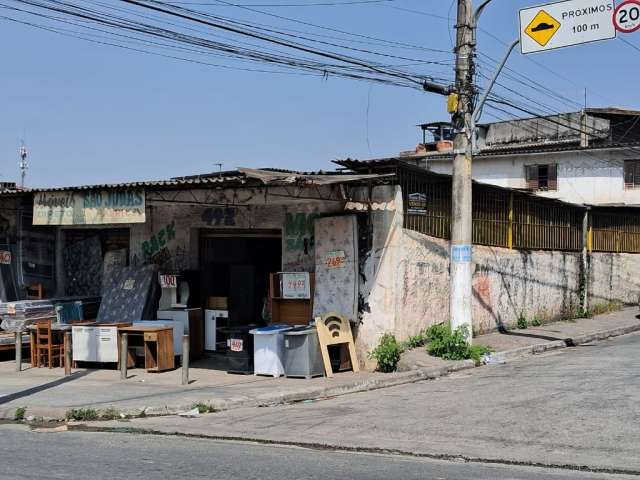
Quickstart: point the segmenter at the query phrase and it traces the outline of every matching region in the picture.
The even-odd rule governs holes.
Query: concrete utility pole
[[[472,324],[472,186],[472,148],[474,100],[475,54],[475,21],[472,0],[458,0],[456,32],[456,78],[455,91],[458,97],[457,108],[452,114],[452,123],[456,133],[454,141],[452,204],[450,287],[450,328],[455,329],[466,325],[468,332],[467,340],[471,342]]]

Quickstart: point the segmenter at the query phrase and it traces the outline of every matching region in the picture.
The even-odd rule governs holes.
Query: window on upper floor
[[[640,160],[624,160],[624,183],[625,189],[631,189],[640,188]]]
[[[528,190],[537,191],[557,191],[557,164],[541,164],[537,165],[525,165],[525,177]]]

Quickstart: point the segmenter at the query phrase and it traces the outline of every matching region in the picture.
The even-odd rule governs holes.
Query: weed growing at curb
[[[98,412],[94,409],[90,408],[82,408],[78,409],[72,409],[67,412],[66,417],[68,420],[83,421],[89,421],[98,420],[99,416]]]
[[[384,373],[389,373],[395,371],[401,355],[401,349],[394,335],[386,332],[381,338],[378,346],[373,351],[369,353],[369,358],[377,360],[377,370],[378,370]]]
[[[542,321],[538,315],[535,315],[531,321],[531,325],[534,327],[538,327],[542,325],[543,322]]]
[[[24,421],[24,420],[26,416],[26,407],[18,407],[15,412],[15,413],[14,417],[15,421]]]
[[[216,412],[216,410],[212,405],[204,404],[206,403],[197,402],[192,405],[192,408],[197,408],[199,413],[202,414],[212,413]]]
[[[517,320],[517,327],[520,329],[527,329],[528,327],[528,322],[524,314],[520,314]]]
[[[98,417],[102,420],[113,420],[121,418],[119,412],[114,408],[112,407],[100,412]]]
[[[434,325],[427,330],[426,334],[430,341],[427,347],[427,351],[430,355],[442,358],[448,360],[459,360],[472,359],[476,364],[480,363],[482,356],[491,352],[491,349],[482,345],[469,345],[466,340],[468,336],[468,329],[465,325],[452,331],[449,325]]]

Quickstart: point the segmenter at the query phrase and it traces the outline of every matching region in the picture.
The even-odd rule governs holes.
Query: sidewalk
[[[306,400],[317,399],[399,385],[442,376],[452,372],[475,367],[471,361],[449,362],[427,356],[421,348],[403,355],[403,371],[392,374],[366,372],[337,374],[334,378],[316,378],[311,380],[230,375],[220,371],[207,369],[207,361],[196,362],[190,370],[190,384],[184,387],[180,384],[181,370],[157,374],[148,373],[141,369],[130,370],[128,380],[120,380],[118,370],[78,370],[70,377],[65,378],[61,369],[32,369],[23,364],[24,371],[16,373],[14,361],[0,362],[0,418],[13,419],[17,408],[26,407],[26,417],[63,419],[69,410],[87,408],[132,416],[173,414],[191,409],[195,403],[205,404],[216,410],[272,405]],[[624,334],[640,330],[640,321],[636,317],[638,309],[630,308],[618,312],[572,322],[559,322],[542,327],[511,331],[507,334],[489,334],[474,339],[475,343],[488,345],[497,352],[506,352],[497,356],[506,362],[516,357]]]

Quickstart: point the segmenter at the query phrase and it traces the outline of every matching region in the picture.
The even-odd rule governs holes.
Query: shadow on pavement
[[[88,369],[87,371],[77,372],[68,377],[64,377],[51,382],[10,394],[0,398],[0,405],[25,397],[59,386],[83,377],[91,373]]]

